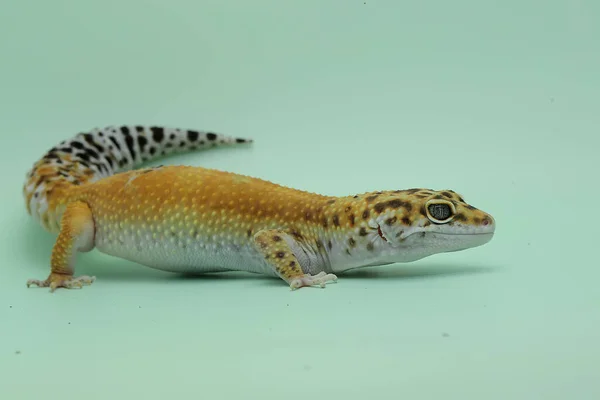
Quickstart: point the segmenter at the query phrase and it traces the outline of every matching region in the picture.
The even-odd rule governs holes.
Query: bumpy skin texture
[[[95,247],[99,251],[167,271],[193,273],[239,270],[281,277],[292,288],[315,285],[322,286],[337,279],[336,274],[357,267],[411,261],[441,252],[462,250],[487,243],[493,235],[496,223],[490,215],[467,204],[461,196],[450,190],[411,189],[369,193],[344,197],[325,196],[289,188],[259,179],[232,173],[188,166],[165,166],[126,171],[143,162],[168,153],[251,141],[206,132],[158,127],[125,126],[97,129],[64,142],[51,150],[34,166],[25,185],[24,192],[28,211],[48,230],[59,234],[52,254],[51,273],[45,281],[29,280],[28,285],[71,288],[93,283],[95,277],[74,277],[74,255],[76,251],[89,251]]]

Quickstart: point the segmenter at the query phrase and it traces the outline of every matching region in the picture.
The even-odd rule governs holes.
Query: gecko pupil
[[[429,212],[432,217],[438,220],[444,220],[448,219],[451,215],[451,209],[449,205],[445,204],[432,204],[430,205],[429,206]]]

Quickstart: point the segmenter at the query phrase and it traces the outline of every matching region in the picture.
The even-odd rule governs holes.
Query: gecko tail
[[[27,211],[48,231],[55,232],[59,229],[57,215],[60,201],[71,187],[93,182],[117,173],[133,169],[148,161],[152,161],[171,154],[237,144],[252,143],[253,139],[235,137],[207,131],[173,128],[162,126],[124,125],[99,128],[80,133],[50,149],[33,166],[27,175],[23,190]]]

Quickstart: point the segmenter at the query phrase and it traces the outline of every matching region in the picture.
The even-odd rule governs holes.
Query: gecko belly
[[[243,271],[276,276],[250,242],[240,243],[209,237],[184,235],[170,232],[160,233],[136,229],[107,230],[97,226],[95,241],[95,248],[103,253],[138,263],[150,267],[168,272],[191,273],[219,272],[224,271]]]

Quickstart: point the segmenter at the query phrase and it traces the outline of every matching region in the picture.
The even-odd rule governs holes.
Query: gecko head
[[[495,220],[491,215],[465,202],[462,196],[451,190],[434,191],[427,189],[412,189],[377,193],[366,198],[371,200],[368,206],[370,211],[369,226],[374,232],[375,228],[381,242],[378,247],[394,262],[413,261],[433,254],[463,250],[483,245],[491,240],[495,231]]]

